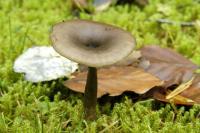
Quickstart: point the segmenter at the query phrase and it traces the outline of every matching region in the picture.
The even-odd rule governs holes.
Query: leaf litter
[[[150,92],[153,94],[150,96],[157,100],[165,102],[172,102],[172,101],[176,104],[188,105],[192,105],[198,103],[200,104],[200,75],[197,75],[195,72],[199,67],[183,56],[176,52],[168,48],[162,48],[155,45],[147,46],[142,48],[138,51],[135,51],[129,56],[125,59],[117,63],[113,66],[104,68],[98,70],[98,84],[99,82],[98,91],[98,98],[106,94],[109,94],[109,96],[116,96],[120,95],[126,91],[130,91],[142,95]],[[64,82],[65,86],[77,92],[84,93],[87,73],[85,70],[74,73],[74,78],[71,79]],[[154,89],[158,87],[160,89]]]
[[[146,72],[140,68],[136,68],[131,66],[118,67],[114,66],[114,67],[99,69],[98,74],[98,89],[97,96],[100,97],[106,94],[108,94],[111,96],[116,96],[120,95],[124,92],[126,91],[130,91],[134,92],[138,94],[143,94],[150,90],[152,87],[156,86],[160,86],[164,83],[161,80],[150,74]],[[75,78],[70,79],[72,80],[65,81],[64,85],[73,90],[79,92],[80,92],[84,93],[87,76],[87,72],[86,71],[82,72],[78,72],[74,74]]]
[[[180,84],[186,82],[192,78],[194,74],[194,73],[198,68],[198,66],[183,56],[168,48],[162,48],[158,46],[154,45],[150,46],[146,46],[142,48],[141,49],[142,58],[145,60],[149,61],[149,64],[151,64],[147,67],[140,64],[140,67],[144,69],[148,72],[164,81],[165,82],[164,87],[169,87],[175,84]]]

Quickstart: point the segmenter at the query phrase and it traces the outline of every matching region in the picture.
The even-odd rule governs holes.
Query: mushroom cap
[[[124,30],[117,27],[97,22],[86,20],[69,20],[71,21],[62,22],[55,25],[50,36],[53,44],[53,47],[58,53],[67,58],[78,63],[91,67],[100,67],[104,66],[111,65],[121,60],[130,54],[133,50],[136,43],[135,40],[130,33]]]

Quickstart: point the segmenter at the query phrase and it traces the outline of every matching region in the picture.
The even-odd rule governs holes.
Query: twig
[[[174,25],[188,26],[195,26],[195,22],[179,22],[166,19],[156,19],[158,20],[154,20],[159,23],[164,23]],[[150,21],[152,21],[151,19]]]

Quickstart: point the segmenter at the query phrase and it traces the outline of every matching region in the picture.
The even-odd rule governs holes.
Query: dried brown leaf
[[[200,104],[200,74],[199,74],[197,75],[196,75],[195,79],[193,81],[192,85],[187,89],[180,94],[180,95],[185,97],[188,98],[192,99],[194,101],[199,104]]]
[[[194,79],[192,80],[191,79],[188,83],[191,81],[193,82],[192,83],[189,87],[179,94],[173,97],[172,100],[175,104],[190,105],[196,104],[200,104],[200,75],[196,75]],[[169,90],[165,90],[168,92],[164,92],[166,91],[162,89],[158,90],[157,90],[153,92],[153,97],[158,100],[166,102],[170,102],[170,100],[166,99],[166,95],[168,95],[172,92]]]
[[[146,61],[147,63],[149,60],[150,64],[149,67],[148,67],[141,63],[140,66],[142,68],[146,71],[159,78],[162,80],[166,81],[165,82],[164,86],[167,87],[172,86],[170,85],[179,84],[188,81],[193,75],[193,73],[196,69],[197,71],[198,66],[193,63],[189,60],[187,59],[183,56],[177,53],[170,49],[166,48],[160,48],[159,46],[155,46],[151,45],[153,46],[146,46],[141,49],[142,56]]]
[[[132,65],[133,66],[137,66],[139,62],[139,60],[141,57],[142,56],[140,51],[134,51],[122,60],[114,64],[116,66],[128,66]]]
[[[180,93],[187,89],[192,85],[194,78],[193,76],[192,79],[191,79],[185,83],[180,84],[180,85],[171,92],[166,96],[166,99],[170,99],[174,97]]]
[[[157,78],[139,68],[137,68],[128,66],[126,67],[114,67],[106,68],[98,70],[98,97],[100,97],[104,95],[104,94],[108,94],[111,96],[116,96],[121,94],[126,91],[131,91],[139,94],[143,94],[150,90],[153,87],[162,85],[163,82]],[[64,85],[69,88],[75,91],[84,93],[85,87],[86,82],[87,72],[80,72],[75,74],[75,78],[72,79],[65,82]]]
[[[170,91],[167,93],[166,94],[161,92],[162,91],[155,91],[153,95],[153,98],[160,101],[172,103],[171,102],[175,103],[173,104],[186,105],[194,105],[196,102],[191,99],[185,97],[181,95],[177,95],[175,96],[171,99],[166,99],[166,95],[170,93]]]

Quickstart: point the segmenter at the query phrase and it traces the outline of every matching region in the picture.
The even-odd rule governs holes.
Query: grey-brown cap
[[[111,65],[121,60],[130,54],[133,50],[136,43],[135,40],[130,33],[124,30],[117,27],[97,22],[85,20],[72,20],[68,21],[59,23],[54,26],[51,34],[51,38],[54,48],[58,53],[67,58],[78,63],[91,67],[100,67],[104,66]]]

